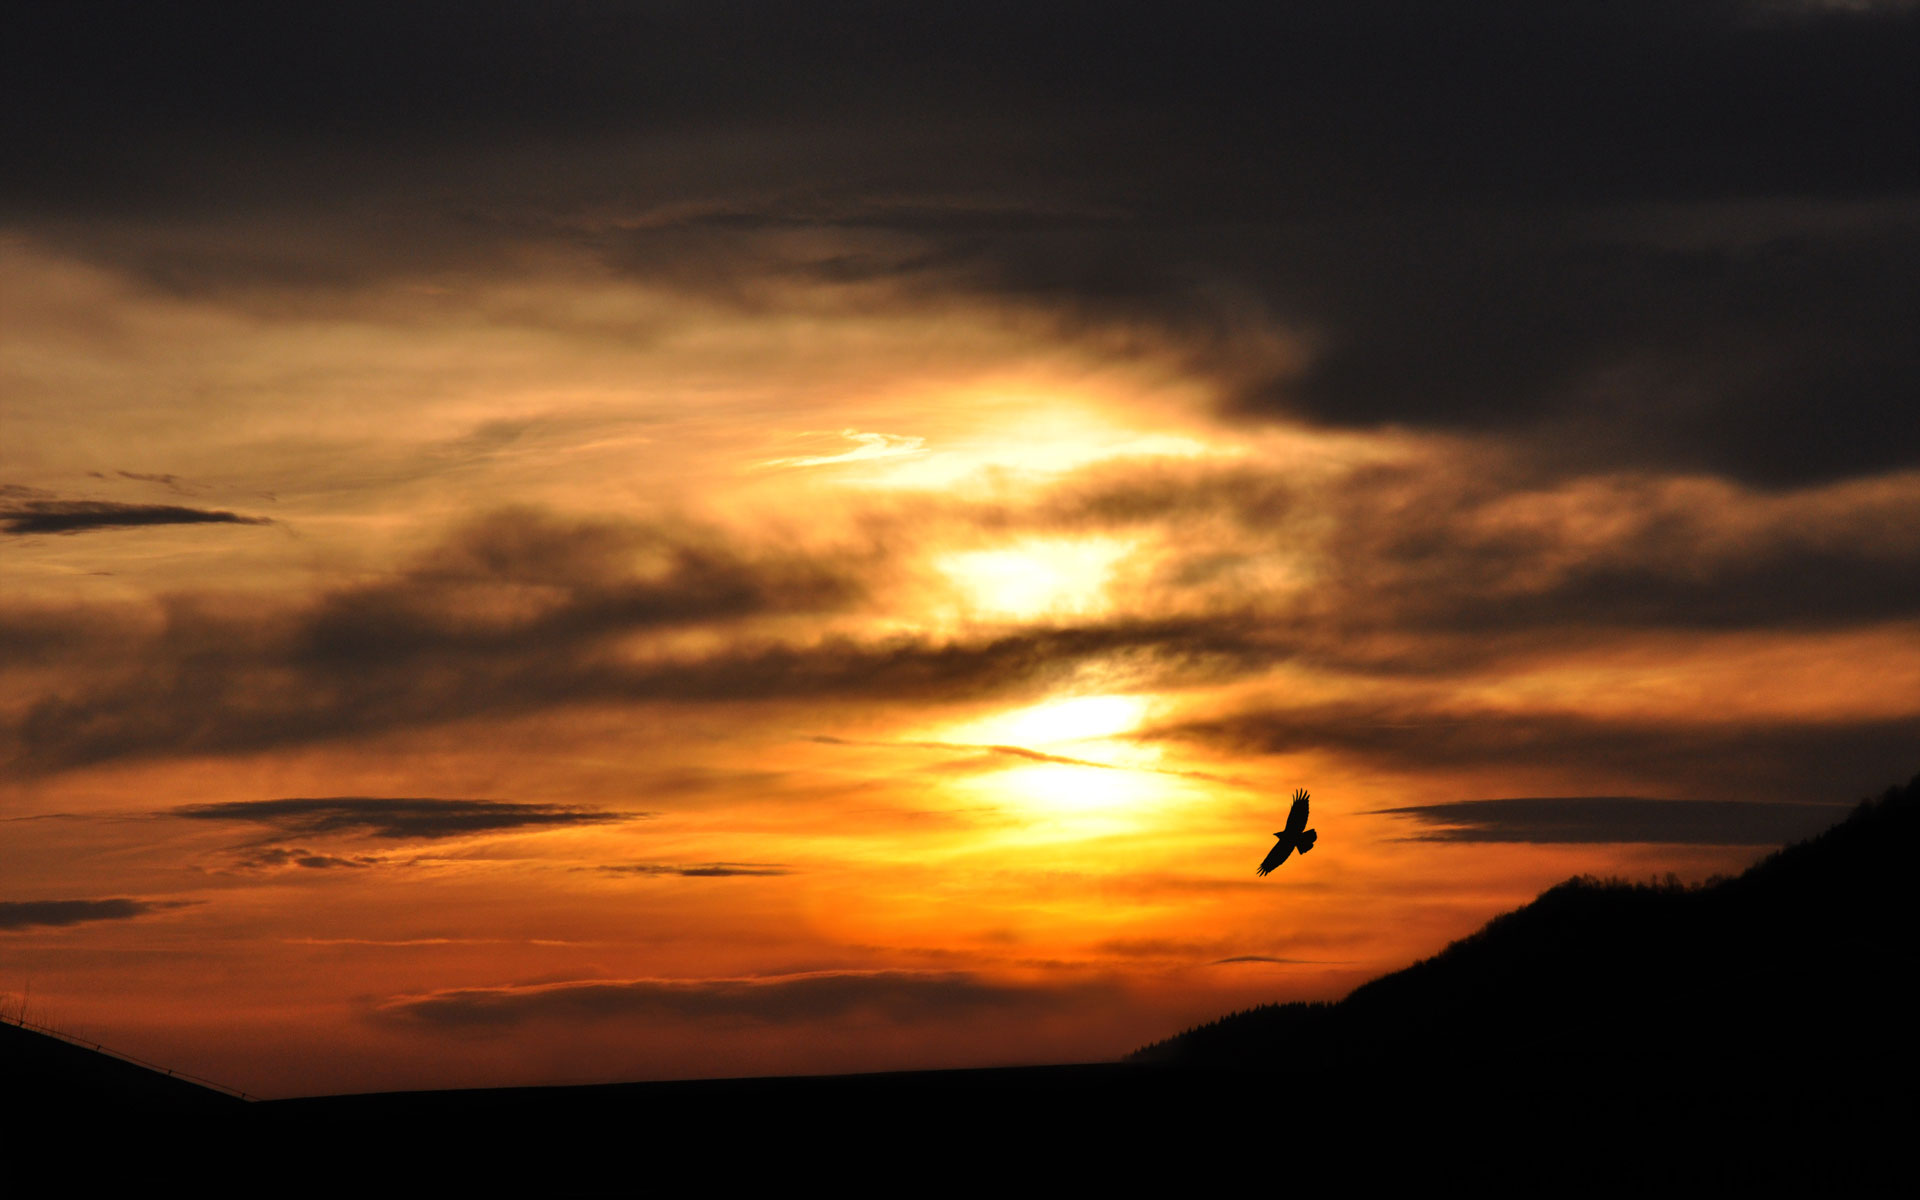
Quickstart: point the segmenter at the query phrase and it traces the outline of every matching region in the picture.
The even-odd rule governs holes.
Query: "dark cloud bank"
[[[533,241],[583,248],[620,271],[739,298],[773,277],[886,288],[885,302],[970,289],[1057,314],[1064,330],[1148,329],[1221,384],[1228,412],[1363,427],[1401,425],[1497,435],[1576,470],[1595,465],[1709,470],[1773,488],[1920,465],[1920,425],[1908,418],[1920,371],[1909,315],[1920,306],[1920,107],[1911,102],[1920,20],[1914,5],[1691,0],[1201,2],[1188,5],[826,2],[789,10],[742,3],[598,5],[201,5],[190,19],[163,6],[40,5],[14,22],[0,61],[17,100],[0,116],[16,168],[0,184],[0,219],[71,250],[112,259],[171,288],[346,287],[386,274],[482,267]],[[1280,331],[1310,350],[1304,362],[1277,362],[1262,349]]]
[[[379,1011],[386,1019],[446,1030],[486,1030],[533,1021],[662,1020],[741,1020],[778,1025],[857,1019],[895,1024],[954,1021],[983,1016],[1024,1017],[1067,1010],[1110,993],[1094,985],[1045,988],[998,983],[966,972],[887,971],[829,972],[744,979],[698,979],[594,980],[538,985],[459,989],[391,1000]]]
[[[6,736],[15,766],[37,771],[125,757],[251,751],[480,715],[524,713],[562,704],[623,699],[704,699],[808,692],[813,674],[849,676],[885,657],[885,651],[851,655],[844,661],[762,640],[702,663],[637,659],[623,643],[648,634],[828,610],[851,603],[859,588],[844,564],[779,553],[748,555],[710,532],[658,524],[565,520],[513,509],[473,521],[408,568],[384,580],[325,591],[306,604],[273,612],[194,596],[167,600],[157,634],[128,633],[153,614],[103,610],[60,613],[27,609],[0,616],[0,645],[18,644],[21,661],[66,662],[80,672],[25,710]]]
[[[1420,840],[1464,842],[1579,843],[1647,843],[1724,845],[1780,845],[1806,838],[1839,822],[1850,810],[1844,805],[1726,801],[1681,801],[1631,797],[1578,796],[1467,800],[1378,811],[1407,817],[1421,827]]]
[[[0,931],[40,927],[62,927],[91,922],[130,919],[182,906],[187,902],[171,901],[152,901],[130,898],[109,898],[0,902]]]
[[[772,877],[789,875],[793,872],[782,864],[756,863],[652,864],[648,863],[605,864],[597,870],[612,875],[643,876],[668,876],[690,878]]]
[[[402,571],[279,609],[176,597],[157,611],[0,612],[0,666],[35,672],[0,727],[0,756],[21,776],[120,760],[204,754],[231,755],[582,704],[822,701],[907,705],[1044,694],[1099,670],[1103,686],[1163,687],[1252,679],[1288,662],[1368,679],[1418,682],[1559,659],[1572,649],[1665,631],[1875,628],[1919,617],[1920,543],[1893,499],[1836,509],[1809,528],[1751,523],[1724,545],[1676,502],[1604,496],[1611,540],[1573,545],[1554,522],[1517,526],[1468,485],[1368,476],[1319,494],[1235,469],[1218,475],[1097,477],[996,519],[1037,528],[1172,520],[1176,550],[1155,579],[1129,591],[1141,609],[1077,623],[863,638],[820,632],[822,620],[863,610],[875,549],[852,556],[740,545],[709,530],[507,511],[474,520]],[[1681,723],[1548,711],[1488,712],[1440,701],[1392,701],[1252,709],[1184,720],[1144,735],[1257,755],[1331,749],[1401,769],[1568,764],[1640,771],[1638,786],[1731,799],[1731,788],[1822,786],[1811,763],[1854,763],[1848,788],[1911,771],[1920,713],[1848,720],[1701,717]],[[267,824],[291,836],[344,830],[392,838],[608,819],[605,814],[499,801],[321,797],[197,807],[185,815]],[[1308,557],[1312,586],[1284,591],[1234,574],[1282,548]],[[911,524],[879,535],[880,554],[919,535]],[[671,639],[689,628],[708,634],[697,652]],[[1034,758],[1024,747],[976,748],[977,753]]]
[[[1229,753],[1277,755],[1332,750],[1379,766],[1412,772],[1499,766],[1543,770],[1576,766],[1589,774],[1603,772],[1708,797],[1840,795],[1874,786],[1873,780],[1909,772],[1920,740],[1920,713],[1884,719],[1826,720],[1811,718],[1638,719],[1559,711],[1484,711],[1450,705],[1350,703],[1248,710],[1146,730],[1145,737],[1198,742]],[[1647,824],[1648,837],[1621,839],[1659,841],[1685,809],[1665,813]],[[1521,827],[1492,820],[1492,810],[1460,810],[1479,813],[1478,821],[1487,829]],[[1535,811],[1540,820],[1560,819]]]
[[[238,857],[233,866],[244,871],[271,871],[288,868],[315,870],[364,869],[382,864],[388,860],[372,855],[333,855],[302,847],[264,846],[252,848],[247,853]]]
[[[861,600],[860,561],[745,550],[704,531],[605,521],[572,522],[511,510],[475,521],[395,579],[328,591],[306,605],[273,613],[184,598],[169,603],[157,634],[127,635],[127,613],[22,613],[0,624],[0,643],[19,641],[24,659],[69,663],[78,673],[31,703],[4,733],[14,770],[38,772],[124,758],[253,751],[489,715],[512,715],[573,704],[646,701],[715,702],[826,697],[902,700],[956,699],[1038,687],[1067,678],[1089,661],[1134,659],[1153,672],[1224,670],[1226,660],[1259,657],[1258,636],[1228,617],[1129,618],[1085,627],[1043,628],[948,639],[908,635],[863,640],[834,634],[779,640],[754,623],[851,610]],[[726,633],[723,643],[706,652],[663,652],[635,640],[692,628]]]
[[[1281,554],[1311,566],[1312,588],[1283,600],[1322,629],[1564,637],[1570,630],[1708,630],[1832,628],[1920,617],[1920,480],[1885,486],[1836,487],[1780,497],[1738,486],[1635,475],[1568,481],[1541,474],[1527,462],[1488,453],[1426,462],[1362,467],[1331,484],[1297,479],[1278,469],[1127,465],[1091,470],[1067,481],[1026,517],[1073,530],[1170,527],[1178,533],[1158,583],[1163,589],[1200,591],[1221,607],[1275,602],[1270,583],[1236,584],[1237,572]],[[1012,526],[1022,516],[983,505],[973,519]]]
[[[374,797],[320,797],[228,802],[182,806],[169,810],[170,815],[186,819],[261,824],[286,834],[306,835],[353,834],[389,839],[434,839],[485,833],[544,829],[628,820],[643,814],[619,813],[546,804],[477,799]],[[290,861],[302,866],[365,865],[361,862],[328,858],[326,862],[310,861],[305,851],[287,849],[288,857],[267,865]]]
[[[176,525],[220,524],[265,525],[274,523],[268,518],[252,517],[221,510],[211,510],[169,505],[146,505],[99,501],[37,500],[0,507],[0,532],[17,535],[46,534],[71,534],[97,530]]]

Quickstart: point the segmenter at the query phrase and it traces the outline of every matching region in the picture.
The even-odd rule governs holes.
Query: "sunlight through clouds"
[[[1039,763],[995,771],[959,786],[1009,808],[1020,822],[1014,832],[989,836],[992,844],[1077,841],[1141,829],[1153,823],[1174,789],[1164,779],[1146,774],[1067,764]]]
[[[835,454],[799,456],[770,459],[760,464],[763,468],[827,466],[889,458],[922,453],[925,439],[921,437],[859,431],[848,427],[836,436],[855,443],[854,448]],[[805,438],[826,436],[818,434],[799,435]]]
[[[1108,606],[1108,584],[1115,568],[1134,547],[1129,539],[1117,537],[1031,538],[993,549],[953,552],[936,559],[937,566],[962,597],[962,612],[997,619],[1025,620],[1095,614]]]
[[[1148,698],[1129,695],[1091,695],[1060,699],[997,714],[984,719],[946,728],[941,737],[948,741],[991,744],[1006,744],[1053,749],[1068,743],[1116,737],[1136,729],[1149,709]]]

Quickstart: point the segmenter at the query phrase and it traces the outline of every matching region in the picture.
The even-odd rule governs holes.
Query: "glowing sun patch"
[[[1054,615],[1087,615],[1105,608],[1107,587],[1115,565],[1133,548],[1128,540],[1117,538],[1030,538],[1003,548],[951,553],[937,560],[937,568],[955,585],[972,614],[1002,618],[1033,619]]]
[[[1137,728],[1147,709],[1147,699],[1138,696],[1104,695],[1060,699],[1002,713],[943,731],[943,738],[957,742],[1044,748],[1114,737]]]

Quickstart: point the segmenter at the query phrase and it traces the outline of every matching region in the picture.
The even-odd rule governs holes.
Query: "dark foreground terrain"
[[[1736,879],[1690,888],[1569,881],[1427,961],[1364,986],[1339,1004],[1273,1006],[1235,1015],[1139,1051],[1125,1064],[347,1096],[248,1103],[0,1024],[0,1067],[12,1098],[29,1100],[7,1139],[17,1154],[67,1163],[83,1174],[189,1178],[213,1193],[423,1190],[635,1193],[666,1188],[949,1192],[959,1186],[1020,1189],[1428,1186],[1443,1180],[1544,1192],[1623,1187],[1663,1194],[1788,1181],[1853,1191],[1909,1179],[1916,1130],[1915,864],[1920,848],[1920,780],[1866,804],[1828,833],[1780,852]]]

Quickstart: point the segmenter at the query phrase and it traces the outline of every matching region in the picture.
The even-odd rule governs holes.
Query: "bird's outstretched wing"
[[[1305,830],[1308,819],[1309,793],[1304,789],[1297,789],[1293,796],[1293,804],[1286,825],[1286,833],[1297,835]]]
[[[1278,840],[1257,869],[1257,874],[1264,877],[1285,860],[1293,849],[1291,841],[1283,838]]]

